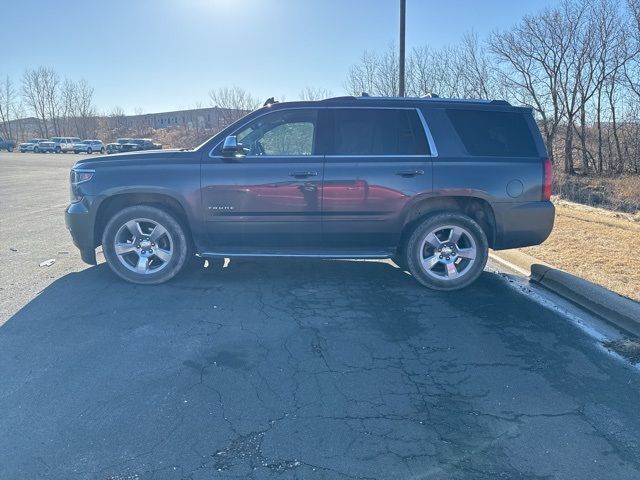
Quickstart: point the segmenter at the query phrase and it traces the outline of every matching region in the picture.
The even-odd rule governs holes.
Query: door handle
[[[403,170],[405,171],[400,171],[396,172],[396,175],[398,175],[402,177],[413,177],[418,175],[422,175],[425,173],[424,170]]]
[[[305,178],[315,176],[319,175],[318,174],[318,172],[312,171],[301,171],[297,172],[296,171],[289,173],[289,176],[297,178]]]

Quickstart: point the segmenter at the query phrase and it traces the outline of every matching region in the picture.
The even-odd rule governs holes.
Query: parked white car
[[[25,142],[24,142],[19,145],[19,149],[21,153],[24,153],[28,151],[34,151],[34,149],[38,143],[42,141],[46,141],[46,139],[40,139],[36,138],[34,139],[30,139]]]
[[[103,142],[100,140],[88,140],[84,140],[73,145],[73,152],[76,154],[83,152],[90,154],[94,152],[99,152],[104,155],[105,149]]]
[[[77,137],[52,137],[51,141],[55,143],[54,152],[57,153],[74,151],[74,144],[81,142],[81,139]]]
[[[56,148],[56,143],[51,140],[44,140],[39,142],[34,146],[33,151],[35,153],[54,153]]]

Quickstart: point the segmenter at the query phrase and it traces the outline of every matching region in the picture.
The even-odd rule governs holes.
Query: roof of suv
[[[502,100],[462,99],[431,97],[386,97],[364,96],[359,97],[353,96],[341,96],[311,101],[277,102],[264,105],[276,108],[280,106],[326,106],[330,105],[335,106],[399,106],[403,104],[413,107],[420,105],[431,105],[439,107],[460,107],[464,108],[465,106],[514,109],[522,109],[523,107],[512,106],[509,102]],[[524,107],[526,111],[531,107]]]

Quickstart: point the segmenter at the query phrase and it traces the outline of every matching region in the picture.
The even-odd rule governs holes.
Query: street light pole
[[[399,50],[400,48],[399,57],[399,96],[404,98],[405,94],[405,28],[406,6],[406,0],[400,0],[400,31]]]

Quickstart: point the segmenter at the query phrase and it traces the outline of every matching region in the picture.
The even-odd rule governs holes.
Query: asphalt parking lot
[[[67,176],[76,155],[2,154],[0,164],[0,479],[170,479],[267,478],[494,479],[498,478],[631,479],[640,478],[640,371],[612,356],[560,314],[509,287],[504,275],[488,270],[475,285],[459,293],[426,291],[393,264],[380,262],[285,260],[243,260],[196,265],[172,283],[155,287],[134,286],[117,279],[104,264],[92,268],[82,263],[64,228],[63,211],[68,199]],[[49,258],[56,261],[49,267],[38,266]]]

